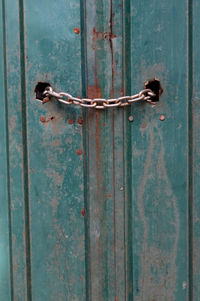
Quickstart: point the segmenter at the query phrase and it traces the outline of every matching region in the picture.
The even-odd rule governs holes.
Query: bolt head
[[[165,119],[165,117],[162,113],[159,118],[161,120],[159,121],[164,121]]]
[[[133,122],[134,118],[133,116],[129,116],[128,119],[130,122]]]

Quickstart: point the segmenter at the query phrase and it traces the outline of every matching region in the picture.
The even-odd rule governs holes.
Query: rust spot
[[[82,155],[82,150],[80,149],[79,148],[76,152],[77,155]]]
[[[145,122],[143,123],[142,123],[141,127],[142,129],[146,129],[148,124]]]
[[[54,146],[59,146],[59,142],[60,141],[56,140],[54,141],[53,141],[51,145]]]
[[[48,123],[48,122],[53,120],[57,117],[53,116],[52,116],[49,118],[47,120],[45,116],[40,116],[40,121],[43,123]]]
[[[42,123],[46,122],[46,117],[44,116],[40,116],[40,120]]]
[[[159,118],[161,120],[159,121],[164,121],[165,119],[165,117],[162,113]]]
[[[84,122],[83,118],[81,117],[79,117],[77,121],[81,126]]]
[[[112,194],[105,194],[106,199],[107,198],[111,198],[112,196]]]
[[[73,119],[69,119],[68,122],[68,124],[73,124],[74,122],[74,120]]]
[[[86,212],[85,208],[82,208],[81,213],[81,214],[84,218],[86,214]]]
[[[75,34],[79,34],[80,33],[80,29],[78,28],[74,28],[74,32]]]
[[[19,266],[18,264],[13,264],[13,270],[16,272],[18,270]]]

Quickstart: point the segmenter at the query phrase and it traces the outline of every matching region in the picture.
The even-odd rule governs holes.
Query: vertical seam
[[[188,247],[189,259],[188,265],[189,271],[188,275],[189,279],[189,289],[188,287],[189,300],[193,300],[193,260],[193,0],[188,0],[188,25],[187,32],[188,40],[187,38],[188,44],[188,73],[187,83],[188,91],[188,217],[188,239],[189,245]]]
[[[90,270],[90,235],[89,237],[90,229],[90,223],[89,196],[88,169],[88,160],[89,156],[88,149],[89,137],[87,129],[88,128],[87,111],[82,108],[81,113],[82,111],[82,117],[84,121],[82,127],[83,147],[84,151],[83,158],[83,165],[84,197],[84,205],[86,212],[84,219],[85,244],[85,274],[86,272],[85,289],[86,301],[91,301],[91,287],[90,283],[91,279]],[[86,97],[87,93],[87,39],[86,16],[86,0],[80,0],[80,18],[81,40],[81,84],[82,88],[81,89],[82,97]]]
[[[25,56],[25,41],[24,6],[24,0],[19,0],[19,19],[20,41],[20,60],[21,82],[21,102],[22,124],[22,132],[23,154],[23,180],[24,202],[24,208],[25,230],[25,238],[26,260],[26,266],[27,296],[27,300],[30,301],[32,300],[32,288],[31,265],[31,255],[30,232],[30,218],[29,189],[28,166],[28,147],[27,142],[28,144],[27,131],[27,106],[26,83],[26,79]]]

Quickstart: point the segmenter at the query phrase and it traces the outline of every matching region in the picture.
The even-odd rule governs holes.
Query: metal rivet
[[[129,116],[129,118],[128,118],[130,122],[133,122],[134,118],[133,116]]]
[[[165,117],[162,113],[159,118],[161,120],[159,121],[164,121],[165,119]]]
[[[74,32],[77,34],[81,33],[80,32],[80,29],[78,28],[74,28]]]
[[[77,155],[81,155],[82,154],[82,150],[80,149],[79,149],[76,151]]]

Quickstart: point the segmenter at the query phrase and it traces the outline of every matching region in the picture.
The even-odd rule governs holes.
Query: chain
[[[59,93],[55,92],[51,86],[47,87],[43,94],[45,98],[43,99],[43,103],[50,101],[51,97],[55,97],[58,101],[67,105],[69,105],[73,104],[88,108],[103,109],[113,107],[124,107],[129,105],[134,102],[144,101],[151,104],[155,105],[155,102],[152,101],[151,98],[156,96],[152,91],[151,89],[145,89],[141,91],[137,94],[130,96],[124,96],[116,98],[109,99],[99,98],[90,99],[88,98],[80,98],[74,97],[70,94],[65,92],[61,92]]]

